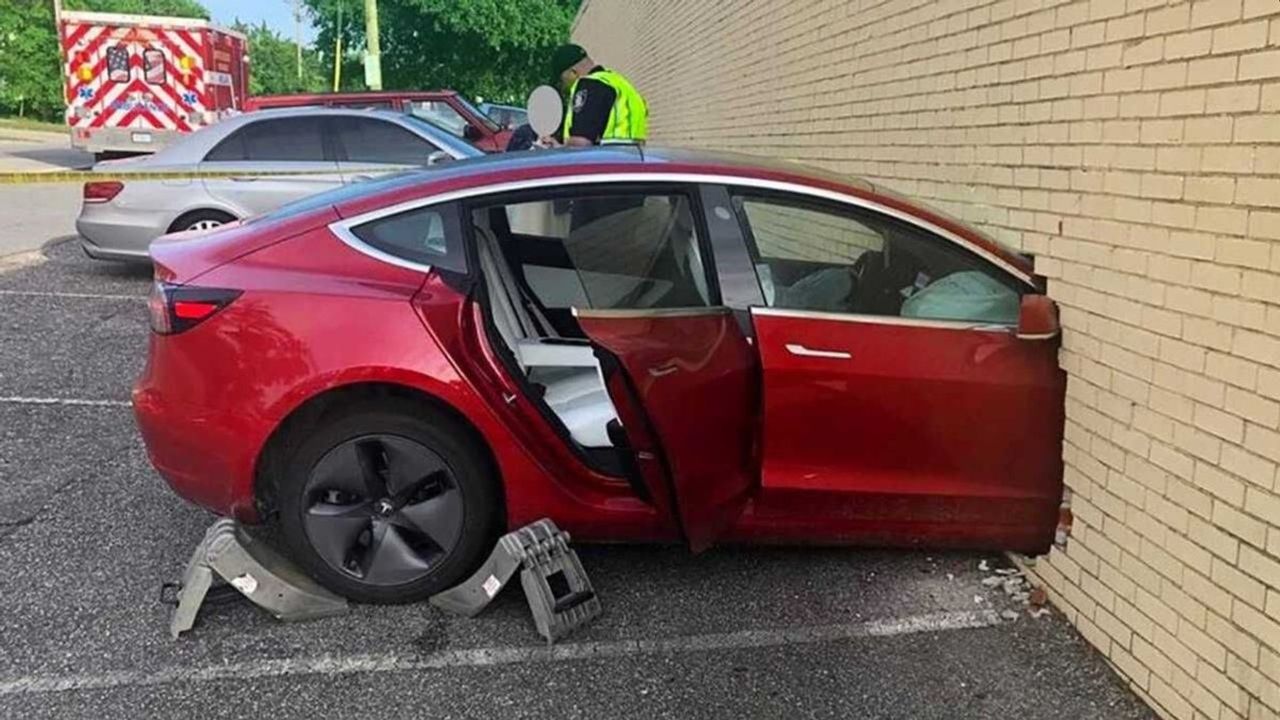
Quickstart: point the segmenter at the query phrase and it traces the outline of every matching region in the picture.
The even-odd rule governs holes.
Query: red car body
[[[293,94],[250,97],[245,103],[248,111],[268,109],[310,106],[389,109],[406,112],[415,112],[415,104],[429,103],[447,106],[457,122],[452,124],[437,122],[442,128],[452,132],[457,128],[459,136],[486,153],[497,153],[505,151],[512,129],[503,128],[456,92],[449,90],[435,91],[393,91]],[[424,119],[433,120],[428,114]]]
[[[330,193],[201,237],[157,242],[152,248],[157,280],[175,288],[233,288],[234,300],[184,333],[151,336],[148,363],[133,392],[136,416],[154,465],[179,495],[212,511],[256,523],[272,508],[263,491],[264,456],[283,426],[307,420],[311,404],[337,393],[397,392],[419,397],[466,423],[490,456],[500,480],[503,516],[510,528],[547,516],[583,541],[686,541],[696,550],[718,541],[986,548],[1044,552],[1051,542],[1061,506],[1064,376],[1057,364],[1056,318],[1027,257],[1009,251],[963,224],[862,181],[838,178],[792,166],[654,150],[602,149],[535,153],[465,162]],[[501,358],[477,290],[474,235],[467,234],[469,270],[453,273],[393,262],[343,240],[342,227],[393,209],[440,202],[473,202],[495,192],[656,182],[697,193],[719,264],[729,262],[735,230],[716,194],[739,185],[851,204],[931,232],[1019,282],[1022,310],[1016,328],[730,306],[731,276],[710,272],[722,303],[691,311],[621,312],[578,308],[577,322],[596,350],[620,366],[607,380],[646,495],[632,482],[594,467],[564,439]]]

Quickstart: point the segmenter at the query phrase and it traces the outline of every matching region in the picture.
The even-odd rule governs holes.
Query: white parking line
[[[95,674],[76,674],[52,676],[31,676],[0,680],[0,696],[21,695],[226,680],[256,680],[266,677],[307,676],[339,676],[360,673],[379,673],[543,663],[784,646],[835,642],[859,638],[881,637],[988,627],[1002,623],[994,610],[935,613],[888,620],[776,630],[753,630],[662,639],[589,642],[544,646],[484,648],[436,652],[426,656],[389,654],[275,659],[196,667],[176,667],[153,671],[111,671]]]
[[[0,296],[83,299],[106,300],[123,300],[139,302],[146,302],[148,297],[137,295],[105,294],[40,291],[6,290],[0,289]]]
[[[84,406],[97,407],[131,407],[131,401],[66,398],[42,398],[38,397],[0,396],[0,404],[38,405]]]

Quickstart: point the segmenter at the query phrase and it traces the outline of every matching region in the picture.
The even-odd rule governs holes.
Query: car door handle
[[[794,344],[788,343],[785,347],[791,354],[799,356],[833,359],[851,359],[851,354],[847,352],[821,349],[812,349],[800,344]]]
[[[679,370],[678,366],[673,363],[665,365],[652,367],[649,369],[649,373],[652,377],[657,378],[672,374]]]
[[[234,182],[254,182],[258,180],[258,176],[232,176],[230,179]]]

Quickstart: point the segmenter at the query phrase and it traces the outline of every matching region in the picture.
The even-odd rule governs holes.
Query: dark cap
[[[588,56],[584,48],[576,44],[565,44],[556,48],[551,55],[549,66],[552,78],[558,83],[561,74]]]

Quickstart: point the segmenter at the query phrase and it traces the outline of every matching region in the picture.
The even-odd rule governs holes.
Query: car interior
[[[851,314],[1008,324],[1016,323],[1020,298],[1018,284],[1011,278],[999,277],[976,258],[948,244],[924,237],[921,232],[906,224],[851,217],[766,199],[757,200],[738,196],[734,202],[756,266],[766,304],[778,308]]]
[[[588,451],[615,448],[620,427],[617,412],[606,389],[606,379],[599,360],[573,316],[572,308],[641,309],[708,306],[707,282],[695,238],[689,202],[682,196],[615,196],[512,203],[477,209],[472,214],[473,229],[493,324],[514,365],[578,446]]]

